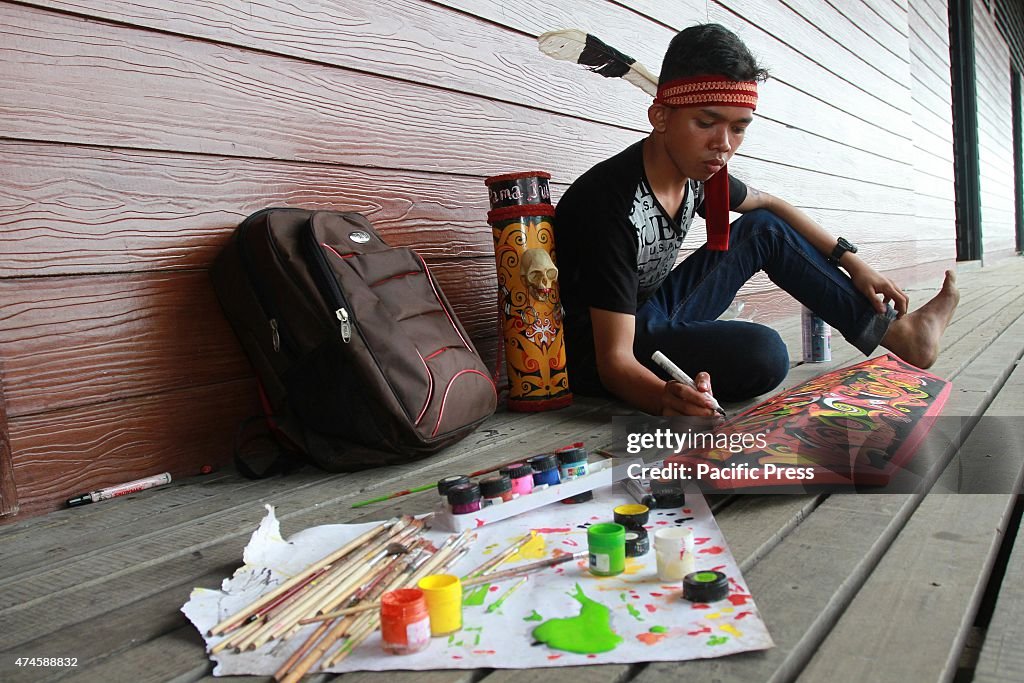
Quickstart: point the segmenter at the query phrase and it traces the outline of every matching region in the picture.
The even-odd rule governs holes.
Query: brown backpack
[[[355,213],[269,208],[244,219],[210,271],[220,302],[257,373],[274,431],[294,453],[329,471],[347,471],[397,463],[431,454],[463,438],[495,411],[497,397],[494,382],[425,262],[412,249],[388,246],[363,215]]]

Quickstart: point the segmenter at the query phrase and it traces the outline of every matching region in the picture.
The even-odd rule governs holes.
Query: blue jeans
[[[652,297],[637,310],[634,353],[639,361],[665,380],[669,377],[649,360],[654,351],[659,349],[692,377],[702,370],[710,373],[715,397],[727,401],[745,400],[772,390],[784,379],[789,369],[788,349],[776,331],[761,324],[732,320],[716,320],[729,306],[739,289],[757,272],[763,270],[775,284],[816,313],[866,355],[878,345],[896,314],[890,305],[885,314],[877,313],[868,299],[856,289],[847,274],[832,264],[792,227],[769,211],[758,210],[745,214],[731,225],[728,251],[711,251],[702,246],[678,265]],[[595,385],[596,367],[589,372],[581,363],[570,363],[569,384],[584,394]]]

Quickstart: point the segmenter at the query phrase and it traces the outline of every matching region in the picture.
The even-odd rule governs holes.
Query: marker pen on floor
[[[673,380],[678,381],[696,390],[697,390],[694,380],[687,375],[684,371],[677,366],[660,351],[655,351],[652,356],[652,360],[669,374]],[[717,401],[713,396],[709,395],[713,407],[716,412],[720,413],[723,417],[727,417],[725,412]]]
[[[69,507],[79,506],[133,493],[158,486],[167,484],[171,482],[171,474],[165,473],[105,488],[68,499],[66,502]]]

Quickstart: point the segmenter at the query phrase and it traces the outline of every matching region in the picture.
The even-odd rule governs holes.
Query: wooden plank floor
[[[734,496],[714,500],[716,515],[777,644],[772,650],[694,662],[578,667],[571,675],[594,682],[694,680],[952,680],[984,595],[1000,588],[988,581],[1002,542],[1017,535],[1011,527],[1024,461],[1022,422],[1024,377],[1018,363],[1024,352],[1024,260],[1013,259],[992,267],[960,274],[963,299],[934,371],[955,383],[945,414],[962,416],[950,437],[956,445],[930,451],[925,490],[918,494]],[[500,413],[462,443],[422,462],[341,476],[308,471],[256,483],[225,471],[119,499],[0,526],[0,681],[213,681],[199,634],[178,611],[194,586],[216,586],[239,565],[243,546],[271,502],[286,536],[313,525],[379,519],[401,512],[424,512],[434,503],[431,492],[353,511],[352,502],[458,471],[479,468],[580,440],[594,446],[611,441],[611,417],[631,412],[617,403],[582,399],[566,410],[530,415]],[[526,671],[462,671],[366,673],[342,676],[347,683],[551,681],[566,673],[555,668]],[[1019,673],[1004,636],[1015,632],[1021,589],[1019,576],[984,634],[979,672],[993,673],[997,661]],[[794,366],[785,386],[859,359],[857,351],[835,336],[832,364]],[[77,668],[18,668],[16,657],[77,657]],[[983,481],[1003,481],[1002,493],[970,495],[948,493],[965,480]],[[793,322],[780,327],[796,358],[799,354],[798,327]],[[1020,562],[1020,550],[1012,555],[1006,581]],[[932,290],[921,288],[911,295],[922,302]],[[326,681],[333,676],[315,675],[307,680]]]

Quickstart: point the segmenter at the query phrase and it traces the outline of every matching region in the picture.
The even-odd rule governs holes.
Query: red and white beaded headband
[[[718,106],[736,106],[756,109],[757,97],[757,86],[755,81],[735,81],[721,75],[706,75],[695,77],[678,79],[659,85],[654,103],[672,107],[685,107],[705,105]]]

